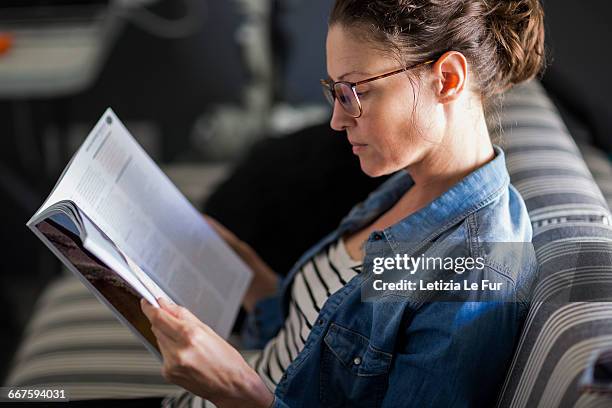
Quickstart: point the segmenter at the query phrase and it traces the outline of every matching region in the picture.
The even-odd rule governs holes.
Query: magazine
[[[148,321],[140,309],[140,299],[144,298],[158,308],[157,298],[162,298],[185,307],[224,338],[228,338],[253,273],[213,229],[140,146],[109,107],[72,158],[45,202],[26,224],[83,284],[125,324],[157,358],[162,359]]]

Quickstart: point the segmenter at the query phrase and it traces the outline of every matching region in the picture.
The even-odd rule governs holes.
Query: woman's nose
[[[332,116],[330,122],[330,127],[337,131],[342,131],[351,126],[355,119],[347,113],[342,107],[337,99],[334,101]]]

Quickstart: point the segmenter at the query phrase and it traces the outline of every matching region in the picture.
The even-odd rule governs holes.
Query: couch
[[[489,125],[493,140],[504,147],[512,182],[524,197],[532,221],[534,236],[533,241],[540,268],[534,291],[534,298],[505,381],[500,387],[498,407],[597,407],[612,406],[612,399],[604,394],[586,392],[580,382],[589,367],[594,352],[612,348],[612,219],[608,203],[612,203],[612,169],[605,155],[587,144],[575,142],[540,84],[534,81],[507,92],[500,116],[490,116]],[[39,301],[8,378],[7,385],[61,385],[74,398],[127,398],[151,396],[177,392],[177,388],[164,382],[159,373],[160,365],[74,277],[66,275],[49,286]],[[306,189],[315,180],[300,180]],[[485,359],[492,356],[474,356]]]

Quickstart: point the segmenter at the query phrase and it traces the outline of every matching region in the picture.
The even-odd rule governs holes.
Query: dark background
[[[34,116],[40,118],[34,129],[43,132],[47,121],[54,122],[59,116],[65,123],[94,123],[107,106],[111,106],[124,121],[134,120],[152,122],[160,129],[162,146],[159,161],[167,163],[198,159],[189,137],[195,119],[205,110],[220,103],[237,103],[239,91],[249,77],[233,35],[243,18],[231,1],[208,1],[204,25],[195,35],[179,40],[158,39],[131,25],[127,26],[116,43],[98,80],[92,88],[80,94],[55,100],[51,99],[29,101]],[[37,296],[45,284],[60,271],[57,262],[25,226],[26,222],[47,195],[58,174],[40,174],[15,158],[14,127],[15,101],[0,100],[0,205],[2,262],[0,277],[0,351],[0,379],[4,374]],[[551,64],[543,82],[570,124],[588,129],[592,143],[612,153],[612,104],[609,99],[612,92],[610,42],[612,38],[609,20],[612,15],[612,3],[602,0],[579,2],[567,0],[546,0],[545,5],[550,60]],[[277,99],[294,103],[317,103],[321,101],[317,79],[325,75],[324,49],[326,17],[331,2],[295,1],[280,2],[273,22],[272,39],[279,57]],[[153,7],[156,12],[169,17],[181,14],[180,2],[166,0]]]

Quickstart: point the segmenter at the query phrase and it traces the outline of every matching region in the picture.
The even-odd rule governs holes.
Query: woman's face
[[[440,142],[442,131],[435,129],[433,117],[435,102],[432,89],[426,86],[419,86],[419,81],[410,81],[405,72],[358,86],[357,90],[363,111],[359,118],[355,118],[344,111],[336,99],[330,126],[337,131],[345,130],[354,152],[359,158],[362,171],[373,177],[389,174],[417,163]],[[336,23],[329,29],[327,39],[327,66],[328,74],[332,80],[355,82],[402,68],[396,59],[355,37],[350,30]],[[429,65],[420,69],[427,70]],[[416,95],[418,103],[414,104]]]

